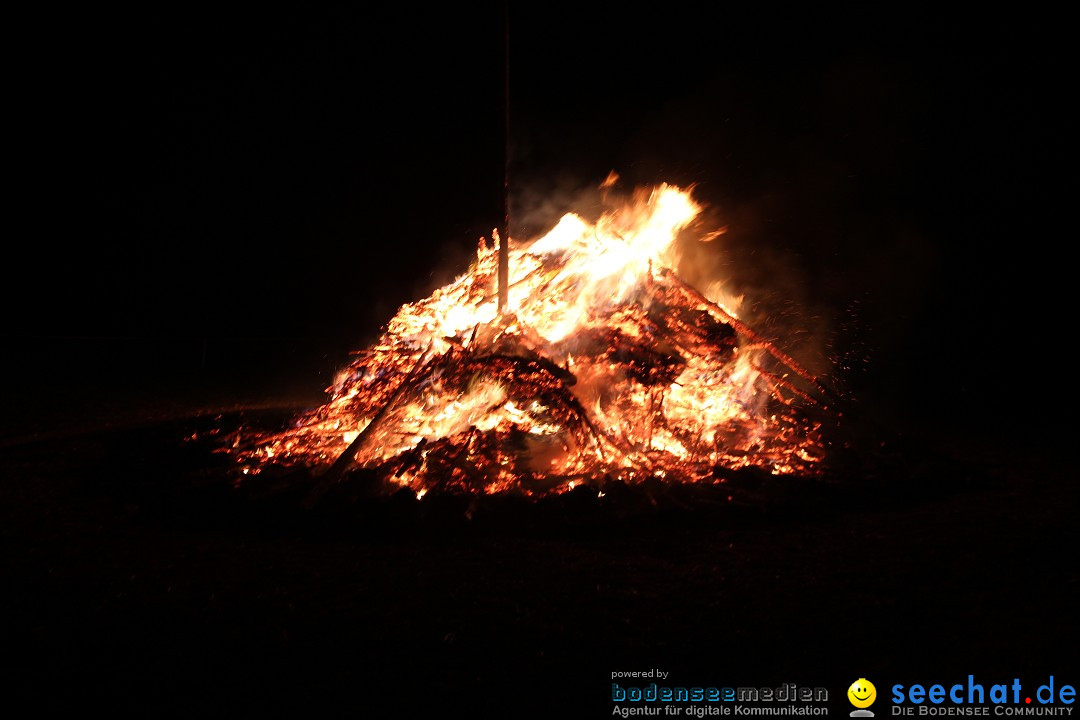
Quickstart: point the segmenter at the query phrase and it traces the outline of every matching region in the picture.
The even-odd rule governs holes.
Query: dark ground
[[[623,494],[604,507],[591,501],[491,504],[466,521],[461,503],[381,501],[301,512],[290,501],[255,502],[227,490],[224,459],[182,439],[194,432],[287,416],[287,408],[240,411],[231,399],[224,414],[193,412],[180,401],[162,402],[150,417],[113,410],[114,428],[65,429],[5,441],[0,454],[4,595],[1,611],[8,658],[7,697],[27,693],[35,708],[75,711],[93,707],[165,716],[282,711],[353,714],[439,708],[495,715],[608,716],[611,671],[658,666],[680,683],[826,686],[834,713],[845,712],[842,692],[853,678],[869,677],[882,689],[896,683],[1021,679],[1025,683],[1075,679],[1078,587],[1077,485],[1042,445],[953,444],[944,449],[896,438],[874,458],[876,474],[819,481],[736,482],[737,509],[717,509],[715,494],[703,493],[649,507],[638,493]]]
[[[616,3],[563,12],[522,3],[512,10],[512,231],[527,237],[615,169],[627,185],[694,182],[712,217],[730,228],[712,262],[772,325],[758,327],[804,358],[833,363],[861,418],[862,467],[824,483],[747,485],[734,513],[700,502],[648,510],[633,493],[616,503],[491,507],[467,523],[445,506],[384,503],[306,515],[279,505],[241,501],[221,490],[222,460],[181,439],[212,424],[269,419],[316,402],[349,350],[364,346],[396,307],[462,272],[477,240],[502,218],[502,16],[482,8],[279,15],[187,7],[57,13],[18,24],[9,104],[12,229],[0,289],[6,319],[0,337],[0,645],[6,653],[0,700],[15,709],[132,710],[155,716],[335,710],[352,715],[425,706],[503,716],[559,709],[565,717],[608,716],[611,672],[661,666],[675,683],[825,685],[834,717],[852,680],[866,676],[884,697],[892,683],[1009,682],[1077,682],[1077,496],[1069,360],[1057,341],[1073,324],[1072,207],[1067,22],[1034,11],[956,14],[884,7],[859,14],[785,13],[679,3],[639,17]]]

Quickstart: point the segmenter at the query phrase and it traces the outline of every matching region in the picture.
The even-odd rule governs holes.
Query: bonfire
[[[602,215],[594,224],[569,212],[545,235],[526,243],[510,243],[507,306],[500,312],[497,287],[499,252],[482,238],[469,271],[424,299],[401,307],[372,346],[360,351],[334,381],[325,404],[296,417],[286,430],[269,433],[246,431],[234,436],[230,450],[241,468],[240,483],[272,467],[303,465],[316,476],[314,496],[359,471],[391,490],[408,488],[421,498],[430,491],[490,494],[512,492],[536,497],[607,479],[633,483],[656,477],[672,482],[717,482],[717,470],[756,467],[773,474],[815,475],[824,457],[820,418],[829,396],[820,380],[738,318],[736,309],[723,304],[714,288],[705,295],[677,276],[676,236],[690,230],[702,209],[688,190],[663,184]]]

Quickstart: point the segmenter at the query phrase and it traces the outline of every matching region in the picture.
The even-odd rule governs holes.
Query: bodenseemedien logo
[[[856,709],[850,713],[850,717],[863,718],[870,717],[874,717],[874,713],[867,709],[873,704],[876,699],[876,688],[871,682],[864,678],[860,678],[850,685],[847,694],[848,698],[851,703]]]

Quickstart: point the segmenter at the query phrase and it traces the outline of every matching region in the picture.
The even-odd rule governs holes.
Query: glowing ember
[[[248,474],[257,474],[269,463],[328,467],[343,456],[393,485],[410,487],[421,497],[432,489],[492,493],[516,489],[529,494],[560,492],[605,476],[632,482],[655,476],[674,481],[713,481],[715,467],[757,466],[774,473],[813,473],[823,454],[817,426],[798,411],[823,390],[813,377],[725,309],[678,279],[674,239],[701,211],[687,191],[665,184],[591,223],[569,213],[548,233],[528,245],[511,246],[508,313],[497,315],[497,252],[481,241],[476,261],[467,273],[423,300],[401,307],[375,345],[365,350],[336,378],[328,403],[299,417],[292,428],[274,435],[237,435],[233,451]],[[709,289],[712,297],[727,297],[720,286]]]

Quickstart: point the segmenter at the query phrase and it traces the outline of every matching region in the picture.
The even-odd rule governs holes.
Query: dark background
[[[396,703],[421,682],[433,703],[505,709],[515,682],[544,697],[602,699],[610,670],[668,663],[686,682],[826,682],[839,698],[837,675],[945,683],[972,670],[1035,681],[1074,662],[1076,589],[1073,472],[1065,466],[1070,359],[1059,347],[1072,305],[1065,214],[1072,132],[1062,107],[1071,89],[1061,20],[1026,11],[948,16],[903,6],[847,15],[693,5],[659,6],[642,15],[615,3],[568,10],[536,4],[511,10],[511,187],[514,236],[531,237],[616,169],[626,188],[665,181],[689,185],[727,231],[718,263],[770,333],[818,366],[835,361],[836,377],[918,486],[917,492],[845,496],[832,511],[735,525],[620,527],[609,533],[443,533],[424,524],[415,538],[392,523],[359,539],[277,530],[148,499],[147,478],[176,459],[170,434],[152,425],[224,407],[313,404],[352,349],[364,346],[398,307],[458,275],[503,213],[503,19],[501,7],[277,12],[179,7],[56,14],[22,20],[8,87],[9,219],[2,287],[6,563],[16,591],[5,597],[9,629],[32,646],[21,680],[64,707],[109,706],[181,713],[226,707],[274,707],[277,696],[353,709],[384,688]]]
[[[451,9],[277,14],[195,10],[101,11],[32,21],[13,81],[13,214],[24,221],[11,236],[4,285],[6,360],[17,364],[18,388],[38,387],[78,364],[126,385],[146,371],[151,395],[162,374],[260,377],[259,390],[285,387],[319,391],[348,350],[363,346],[402,302],[420,297],[465,269],[477,241],[502,219],[503,18],[501,9]],[[1063,47],[1053,19],[1030,14],[944,15],[912,10],[847,14],[723,11],[707,6],[659,7],[640,17],[613,4],[562,12],[543,6],[514,7],[512,22],[512,190],[516,235],[530,238],[615,168],[628,188],[665,181],[690,185],[729,231],[723,240],[727,276],[768,314],[791,314],[815,339],[818,359],[839,361],[839,381],[886,419],[1006,428],[1013,403],[1024,405],[1025,423],[1040,423],[1057,399],[1025,379],[1053,361],[1069,271],[1060,258],[1067,231],[1059,216],[1068,132],[1061,107]],[[772,332],[791,346],[798,334]]]

